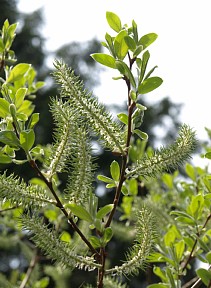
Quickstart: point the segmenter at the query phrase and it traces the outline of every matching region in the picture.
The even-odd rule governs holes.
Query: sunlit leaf
[[[21,146],[25,151],[29,151],[32,147],[34,143],[35,139],[35,134],[33,130],[32,129],[28,129],[30,130],[21,131],[20,136],[20,142]]]
[[[111,164],[110,167],[110,172],[112,177],[115,181],[119,181],[120,173],[120,168],[118,162],[114,160]]]
[[[22,78],[26,73],[30,67],[32,65],[25,63],[22,63],[18,64],[11,70],[8,78],[7,81],[8,82],[12,83]]]
[[[143,49],[147,48],[150,45],[157,39],[158,35],[154,33],[150,33],[148,34],[147,34],[141,37],[141,38],[138,43],[139,45],[143,45]]]
[[[107,54],[101,53],[94,53],[96,54],[91,54],[91,56],[93,59],[101,64],[115,69],[116,68],[115,59],[115,58]]]
[[[114,13],[112,12],[107,11],[106,14],[106,18],[109,25],[114,31],[119,32],[121,30],[122,26],[120,18]]]
[[[154,90],[159,87],[162,84],[163,80],[159,77],[151,77],[145,80],[140,84],[138,88],[138,92],[141,94],[146,94]]]

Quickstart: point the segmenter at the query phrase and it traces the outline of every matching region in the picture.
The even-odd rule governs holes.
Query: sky
[[[158,39],[149,47],[150,55],[150,67],[159,66],[153,76],[159,76],[164,80],[163,84],[153,92],[148,94],[149,101],[153,103],[167,96],[175,103],[183,103],[183,107],[181,111],[181,120],[195,129],[200,140],[207,139],[207,135],[204,128],[205,127],[211,128],[211,75],[210,71],[211,63],[211,31],[210,0],[144,0],[95,0],[83,1],[61,0],[57,1],[49,0],[19,0],[19,9],[24,12],[30,12],[43,6],[44,10],[45,24],[43,28],[43,36],[47,39],[46,47],[49,51],[53,51],[64,44],[74,41],[83,41],[90,40],[95,37],[103,42],[106,31],[113,35],[114,34],[106,22],[106,11],[111,11],[117,14],[121,19],[123,23],[131,24],[133,18],[138,25],[140,36],[154,31],[158,35]],[[123,81],[115,81],[111,78],[117,75],[115,71],[107,68],[101,77],[101,85],[93,91],[99,97],[100,101],[107,104],[116,103],[120,103],[126,100],[126,91],[122,85]]]

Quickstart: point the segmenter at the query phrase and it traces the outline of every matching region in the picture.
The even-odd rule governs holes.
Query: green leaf
[[[117,114],[118,119],[123,123],[126,125],[128,125],[128,115],[124,113],[121,113]]]
[[[133,75],[131,71],[127,65],[127,63],[126,65],[123,61],[119,60],[116,60],[115,63],[116,63],[116,67],[119,71],[119,72],[127,77],[131,83],[131,84],[134,88],[136,87],[136,83]]]
[[[162,84],[163,80],[159,77],[151,77],[145,80],[140,84],[138,88],[138,92],[141,94],[146,94],[154,90],[159,87]]]
[[[103,65],[107,66],[114,69],[116,68],[115,59],[115,58],[107,54],[101,53],[93,53],[95,54],[91,54],[91,57],[96,61]]]
[[[69,243],[71,242],[71,236],[67,231],[63,231],[61,236],[60,239],[60,240],[64,242]]]
[[[141,37],[141,38],[138,43],[139,45],[143,45],[143,49],[147,48],[150,45],[157,39],[158,35],[154,33],[150,33],[148,34],[147,34]]]
[[[209,264],[211,264],[211,251],[210,251],[206,254],[206,258]]]
[[[22,104],[27,93],[28,89],[26,88],[19,88],[16,93],[15,96],[15,104],[18,109]]]
[[[33,287],[34,288],[46,288],[49,284],[50,281],[48,277],[44,277],[40,280],[35,282],[35,283]]]
[[[199,278],[201,278],[202,281],[207,287],[209,283],[210,283],[211,279],[211,271],[209,271],[203,268],[201,268],[197,270],[196,273]]]
[[[32,147],[34,143],[35,139],[35,134],[33,130],[31,129],[27,129],[29,130],[21,131],[20,136],[20,142],[21,146],[25,151],[29,151]]]
[[[110,178],[103,175],[98,175],[97,178],[99,180],[106,183],[114,183],[114,180]]]
[[[8,156],[2,153],[0,153],[0,163],[3,164],[7,164],[12,163],[12,159]]]
[[[103,207],[97,212],[96,217],[96,218],[101,219],[102,219],[112,210],[114,205],[113,204],[109,204]]]
[[[9,102],[2,98],[0,98],[0,117],[2,118],[6,118],[6,115],[7,117],[10,113],[9,106],[10,105]]]
[[[94,248],[98,248],[102,247],[102,245],[100,239],[95,236],[91,236],[90,238],[89,236],[89,240],[91,244]]]
[[[196,177],[195,170],[193,166],[187,163],[185,169],[187,175],[194,181],[196,180]]]
[[[93,223],[93,220],[91,216],[88,211],[83,208],[83,206],[75,204],[76,203],[70,203],[69,205],[68,203],[68,208],[70,208],[70,209],[73,214],[81,219],[91,223],[92,221]]]
[[[177,216],[176,220],[181,222],[190,224],[195,225],[196,223],[194,218],[190,215],[185,212],[181,211],[173,211],[169,214],[171,215],[175,215]]]
[[[13,131],[0,131],[0,142],[1,142],[12,147],[13,147],[17,148],[20,144],[20,143],[16,135]]]
[[[128,51],[128,47],[125,41],[125,36],[127,36],[127,32],[124,30],[120,32],[119,33],[115,38],[114,41],[114,48],[115,54],[116,54],[118,59],[123,60],[125,57]]]
[[[107,227],[104,232],[102,240],[104,246],[110,241],[113,235],[113,232],[111,227]]]
[[[138,34],[137,25],[135,21],[133,19],[132,24],[132,29],[135,43],[138,43]]]
[[[142,130],[135,129],[133,132],[143,140],[146,141],[148,140],[148,134],[144,132],[140,131]]]
[[[178,242],[174,245],[178,261],[180,262],[182,260],[184,251],[185,249],[185,244],[184,240],[182,240]]]
[[[31,117],[27,126],[29,128],[27,129],[32,129],[39,121],[39,113],[33,113],[31,116]]]
[[[132,178],[129,180],[129,190],[130,194],[135,196],[136,195],[138,194],[138,183],[136,179]]]
[[[118,162],[114,160],[111,164],[110,167],[110,171],[111,175],[114,180],[115,181],[119,181],[120,173],[120,168]]]
[[[211,159],[211,152],[207,152],[205,155],[205,156],[207,159]]]
[[[127,45],[129,49],[129,50],[134,51],[135,51],[136,47],[136,44],[133,38],[127,35],[124,37],[125,42]]]
[[[118,185],[114,182],[112,183],[110,183],[106,185],[106,188],[113,188],[117,186]]]
[[[25,63],[21,63],[19,64],[18,64],[11,70],[8,78],[7,81],[8,82],[12,83],[16,81],[21,79],[26,73],[30,67],[32,65]]]
[[[147,66],[150,56],[150,54],[148,50],[146,51],[145,51],[142,57],[142,59],[136,59],[136,62],[139,68],[140,70],[141,68],[141,71],[139,79],[139,83],[141,83],[144,77],[146,70]]]
[[[138,56],[143,50],[143,46],[141,45],[139,45],[134,51],[133,56],[134,58]]]
[[[114,13],[112,12],[107,11],[106,14],[106,18],[109,25],[114,31],[119,32],[121,30],[122,26],[120,18]]]
[[[167,278],[163,270],[159,267],[154,266],[153,270],[154,274],[158,276],[163,282],[167,282]]]

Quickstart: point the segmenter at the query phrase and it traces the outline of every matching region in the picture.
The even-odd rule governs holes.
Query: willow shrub
[[[115,13],[107,12],[106,18],[114,36],[106,33],[103,45],[108,53],[97,53],[90,55],[93,59],[117,73],[115,79],[124,83],[127,95],[127,113],[119,113],[116,120],[107,109],[86,89],[78,76],[61,60],[55,60],[53,78],[58,85],[59,95],[51,99],[50,108],[54,125],[54,142],[44,147],[36,142],[35,127],[39,120],[39,113],[34,113],[33,99],[38,89],[43,86],[43,82],[36,82],[36,72],[30,64],[24,63],[16,64],[15,53],[11,48],[17,24],[11,24],[6,20],[1,31],[0,46],[1,91],[0,106],[0,162],[3,167],[13,164],[18,165],[28,165],[34,172],[35,177],[27,183],[17,175],[10,174],[6,171],[0,174],[1,226],[2,238],[8,241],[19,241],[25,237],[31,238],[30,245],[23,241],[31,261],[26,273],[21,272],[12,280],[0,274],[0,283],[5,287],[48,287],[49,277],[40,277],[36,268],[43,255],[53,260],[51,276],[61,269],[70,272],[74,269],[82,269],[96,272],[96,287],[126,287],[124,279],[139,273],[140,268],[144,270],[150,262],[164,262],[162,266],[154,266],[154,273],[160,277],[162,283],[153,284],[148,287],[181,287],[183,276],[187,274],[191,265],[191,259],[196,257],[210,263],[211,259],[209,249],[210,230],[206,228],[210,217],[210,179],[205,172],[187,165],[185,170],[193,183],[180,182],[180,190],[175,183],[176,176],[166,172],[174,171],[189,159],[196,145],[195,133],[188,125],[182,126],[174,143],[157,150],[145,149],[148,136],[141,128],[147,108],[141,104],[142,95],[147,94],[156,89],[162,84],[162,79],[154,75],[156,67],[148,68],[150,56],[148,48],[158,38],[155,33],[139,36],[137,25],[134,19],[131,25],[122,25],[121,19]],[[103,147],[115,155],[116,159],[110,165],[110,177],[95,174],[96,169],[92,153],[91,136],[94,132]],[[113,237],[129,240],[131,247],[125,254],[125,259],[119,259],[120,265],[111,267],[109,263],[108,246]],[[93,184],[96,175],[98,181],[106,182],[106,188],[113,190],[113,201],[102,207],[98,206],[98,197],[95,192]],[[210,270],[200,268],[197,272],[200,280],[210,284]],[[67,183],[65,189],[61,190],[60,179],[61,172],[67,174]],[[138,192],[140,185],[145,185],[149,192],[146,198],[141,197]],[[90,283],[84,283],[84,287],[91,287]],[[11,237],[8,227],[14,232]]]

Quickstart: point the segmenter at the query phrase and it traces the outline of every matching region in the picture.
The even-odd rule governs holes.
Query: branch
[[[85,242],[93,254],[94,254],[99,258],[100,256],[98,252],[91,244],[75,223],[72,218],[69,218],[69,215],[67,211],[60,200],[58,196],[54,190],[51,181],[50,183],[42,173],[34,160],[30,160],[29,162],[31,166],[37,173],[40,177],[45,183],[49,189],[55,199],[57,204],[56,205],[62,212],[68,220],[68,222],[76,232],[80,235],[81,239]]]
[[[190,253],[188,257],[186,262],[185,263],[183,267],[182,271],[183,273],[189,263],[192,259],[193,258],[194,258],[193,254],[198,241],[197,238],[194,243]],[[206,226],[211,218],[211,214],[209,214],[201,230],[202,232],[203,230]],[[199,233],[198,231],[197,236],[200,237],[200,232]]]
[[[27,284],[34,269],[36,265],[40,258],[39,254],[38,256],[38,251],[35,251],[34,255],[31,260],[28,268],[24,278],[19,288],[25,288]]]

